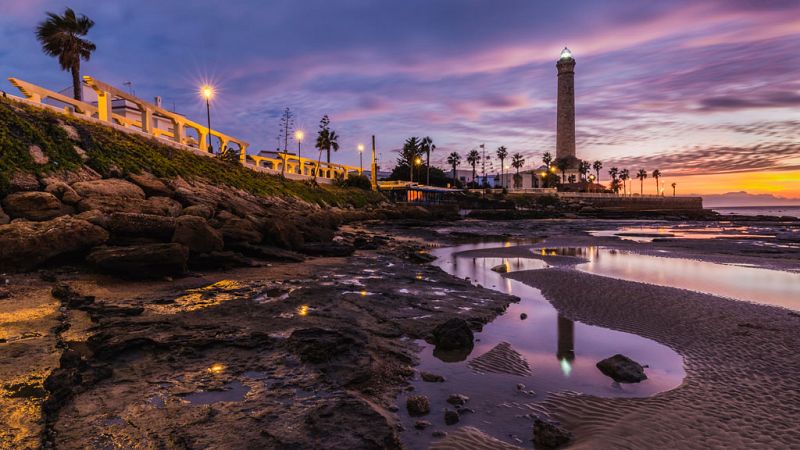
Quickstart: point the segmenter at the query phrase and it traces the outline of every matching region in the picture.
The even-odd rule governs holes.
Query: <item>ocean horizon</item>
[[[766,205],[762,206],[728,206],[720,207],[714,206],[706,208],[722,214],[732,214],[744,216],[755,216],[759,215],[780,216],[788,216],[800,218],[800,205],[778,206],[771,206]]]

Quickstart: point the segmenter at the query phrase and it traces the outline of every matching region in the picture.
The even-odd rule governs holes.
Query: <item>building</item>
[[[556,147],[556,161],[566,160],[568,165],[567,175],[576,174],[579,164],[579,160],[576,155],[575,130],[575,101],[574,78],[574,69],[576,62],[570,50],[566,46],[562,51],[559,59],[556,63],[558,81],[557,88],[557,124]]]

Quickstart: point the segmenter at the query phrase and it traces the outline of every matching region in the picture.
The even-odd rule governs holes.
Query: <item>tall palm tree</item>
[[[661,173],[660,170],[656,169],[652,171],[652,176],[655,180],[656,184],[656,195],[659,195],[659,178],[661,177]]]
[[[556,161],[556,166],[561,172],[561,182],[564,183],[567,181],[566,176],[566,171],[569,167],[569,161],[565,158],[561,158],[557,160]]]
[[[447,158],[447,163],[452,167],[453,175],[453,185],[456,186],[457,182],[456,178],[456,174],[457,166],[461,164],[461,159],[460,155],[456,152],[452,152]]]
[[[478,162],[479,162],[481,158],[480,154],[477,149],[473,149],[468,153],[467,158],[467,162],[472,166],[473,182],[475,182],[476,174],[476,166]]]
[[[646,179],[648,175],[646,170],[645,169],[640,169],[637,173],[635,178],[640,179],[640,195],[643,195],[643,183],[644,179]]]
[[[619,177],[621,181],[622,179],[623,185],[623,195],[627,195],[628,186],[627,182],[630,178],[630,171],[627,169],[622,169],[619,173]]]
[[[81,60],[89,61],[92,52],[96,50],[95,44],[84,38],[95,23],[84,15],[77,15],[71,8],[67,8],[62,16],[51,12],[47,13],[47,19],[39,24],[36,30],[37,39],[41,43],[43,52],[49,56],[56,57],[62,70],[72,72],[73,95],[76,100],[82,101],[82,88],[80,74]]]
[[[317,173],[319,170],[319,166],[321,162],[321,155],[323,150],[327,152],[327,163],[330,164],[330,158],[331,150],[336,151],[339,149],[338,136],[335,131],[330,130],[330,120],[328,115],[324,115],[320,122],[317,140],[315,146],[319,151],[318,166]]]
[[[581,160],[579,163],[579,173],[581,177],[581,180],[585,180],[588,173],[591,168],[591,164],[587,161]]]
[[[516,171],[514,178],[514,183],[516,188],[519,188],[521,184],[518,180],[520,178],[519,171],[523,166],[525,161],[523,156],[519,153],[515,153],[512,157],[511,165]]]
[[[676,182],[670,183],[673,190],[673,197],[677,196],[676,195],[676,187],[677,183]]]
[[[618,188],[617,177],[619,173],[619,169],[616,167],[611,167],[608,172],[612,179],[611,182],[611,188],[615,193],[618,192]]]
[[[496,154],[498,158],[501,162],[501,187],[506,187],[508,186],[504,186],[504,159],[508,156],[508,152],[506,147],[505,146],[501,146],[497,149]]]
[[[600,179],[600,170],[602,169],[603,165],[601,161],[597,160],[592,164],[592,168],[594,169],[596,173],[597,182],[599,185]]]
[[[426,185],[430,185],[430,153],[436,149],[436,147],[433,143],[432,138],[426,137],[421,140],[420,145],[421,152],[425,152],[427,156],[426,157],[426,164],[427,168],[426,179]]]
[[[413,137],[407,138],[404,143],[398,163],[401,166],[406,165],[409,167],[410,181],[413,181],[414,169],[416,161],[420,156],[422,151],[421,142],[418,137]]]
[[[550,152],[545,152],[543,155],[542,160],[544,165],[549,169],[551,165],[553,160],[552,156]]]

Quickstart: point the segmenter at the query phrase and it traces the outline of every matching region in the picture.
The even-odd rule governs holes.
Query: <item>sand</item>
[[[800,448],[800,354],[800,315],[783,309],[730,300],[687,291],[601,277],[562,268],[512,273],[507,276],[539,288],[561,313],[570,319],[633,333],[650,338],[670,346],[685,358],[686,377],[681,387],[649,398],[637,399],[607,399],[572,393],[554,393],[544,401],[555,417],[576,434],[575,448]]]
[[[468,364],[476,373],[500,373],[523,376],[530,375],[531,371],[528,363],[520,353],[513,349],[509,343],[505,342],[501,342],[487,352],[469,361]]]

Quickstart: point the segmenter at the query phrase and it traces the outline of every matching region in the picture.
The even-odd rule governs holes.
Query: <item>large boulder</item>
[[[72,212],[72,209],[63,205],[57,197],[47,192],[32,191],[30,192],[19,192],[8,195],[2,202],[5,211],[13,218],[19,218],[36,221],[46,221]]]
[[[174,190],[161,180],[149,173],[145,172],[141,174],[132,174],[128,176],[129,179],[143,190],[147,196],[155,196],[170,197],[174,195]]]
[[[176,219],[157,215],[133,213],[118,212],[111,214],[108,222],[107,229],[112,232],[115,236],[126,237],[134,236],[165,240],[171,239],[176,227]]]
[[[119,179],[100,179],[102,180],[83,181],[74,183],[72,187],[82,199],[78,204],[79,211],[98,210],[109,213],[118,211],[127,212],[141,212],[145,197],[144,191],[135,184]]]
[[[224,245],[222,235],[219,231],[209,226],[205,219],[196,216],[188,215],[177,217],[174,233],[172,237],[172,242],[178,243],[184,245],[193,253],[208,253],[222,250]]]
[[[79,202],[81,198],[80,197],[75,190],[66,183],[62,181],[53,181],[46,185],[45,192],[53,194],[63,202],[63,203],[73,205]]]
[[[615,381],[621,383],[637,383],[647,379],[643,366],[631,359],[621,354],[616,354],[597,363],[596,366],[603,374],[610,377]]]
[[[433,342],[438,350],[454,350],[467,348],[471,348],[474,344],[474,336],[469,326],[464,319],[454,318],[436,326],[432,333],[433,337]]]
[[[172,217],[176,217],[182,214],[183,206],[175,200],[168,197],[158,196],[150,197],[141,204],[141,212],[147,214],[151,214]]]
[[[0,209],[0,225],[4,225],[9,223],[11,220],[10,216],[7,215],[2,208],[1,206]]]
[[[572,433],[556,423],[542,419],[537,417],[534,421],[533,428],[533,441],[536,448],[557,448],[568,444],[573,438]]]
[[[102,271],[117,275],[126,278],[154,278],[164,276],[183,274],[186,270],[189,250],[184,246],[177,243],[167,244],[147,244],[124,247],[105,247],[97,248],[88,255],[87,261]]]
[[[224,237],[226,243],[231,242],[235,242],[258,243],[262,241],[263,235],[257,230],[255,225],[249,220],[238,218],[232,218],[227,220],[220,229]]]
[[[40,188],[40,183],[36,175],[28,172],[14,172],[9,178],[9,186],[8,188],[9,192],[35,191]]]
[[[197,205],[192,205],[188,206],[182,210],[182,215],[187,215],[200,217],[206,219],[210,219],[214,216],[215,210],[211,206],[199,204]]]
[[[104,229],[83,220],[67,216],[63,216],[52,220],[41,222],[17,222],[6,225],[0,225],[0,271],[18,271],[29,270],[54,257],[64,254],[78,252],[103,243],[108,239],[108,234]]]
[[[428,414],[430,411],[430,401],[426,396],[422,395],[415,395],[407,398],[406,404],[407,410],[410,416],[420,416]]]

